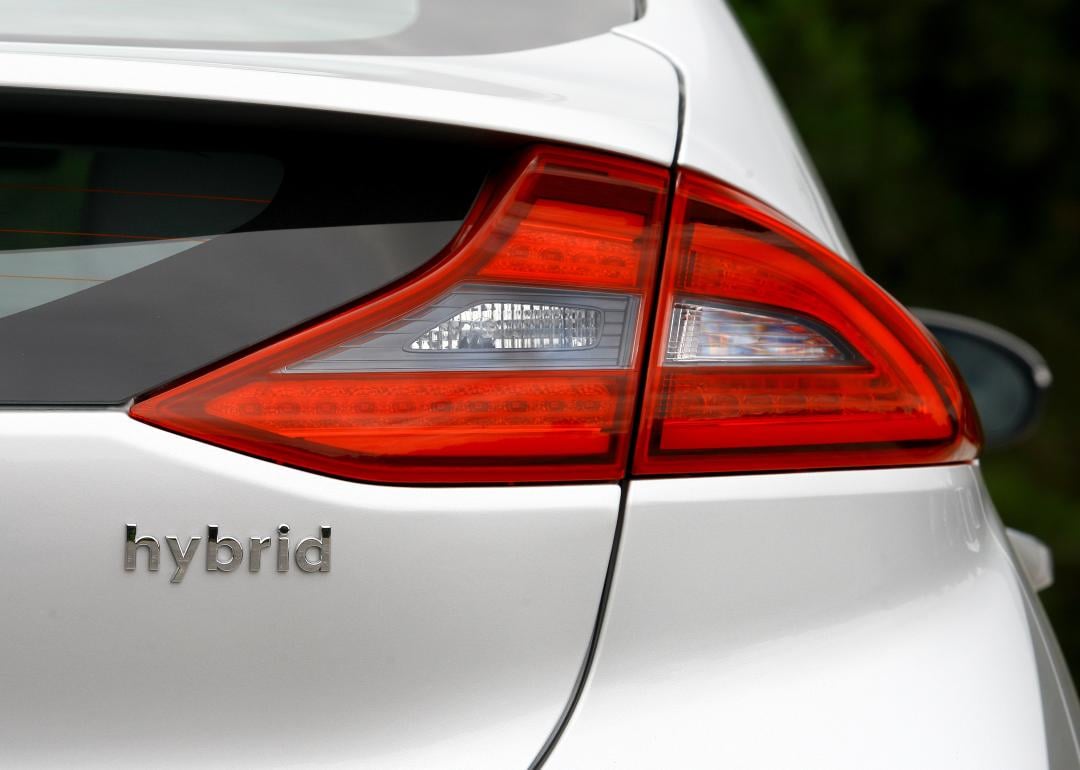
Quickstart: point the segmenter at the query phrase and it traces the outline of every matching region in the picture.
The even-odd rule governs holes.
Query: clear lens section
[[[494,302],[474,305],[426,332],[410,344],[409,349],[415,351],[492,350],[517,350],[560,351],[589,348],[598,344],[602,330],[603,313],[599,310],[579,307],[513,302]]]
[[[674,303],[671,329],[665,361],[677,363],[695,363],[773,365],[813,363],[849,363],[851,358],[820,332],[793,319],[729,307],[705,305],[687,301],[678,301]]]
[[[624,293],[572,291],[464,284],[373,332],[361,334],[284,368],[285,373],[424,371],[535,371],[543,369],[611,369],[628,367],[633,349],[633,330],[637,317],[637,297]]]

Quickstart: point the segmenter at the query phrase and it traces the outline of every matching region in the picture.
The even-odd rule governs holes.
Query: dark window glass
[[[332,118],[298,117],[297,111],[257,110],[224,120],[198,120],[199,109],[187,103],[182,118],[94,118],[7,112],[0,119],[11,139],[0,143],[0,404],[119,404],[211,365],[381,289],[431,260],[453,238],[489,171],[514,149],[507,142],[474,132],[450,134],[440,127]],[[79,140],[56,141],[70,135],[69,125],[78,125]],[[144,115],[153,104],[135,104]]]

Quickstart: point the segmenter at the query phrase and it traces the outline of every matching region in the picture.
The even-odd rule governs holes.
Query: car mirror
[[[913,309],[913,313],[924,323],[951,356],[969,388],[982,424],[987,448],[998,448],[1018,442],[1030,434],[1040,418],[1046,392],[1052,381],[1051,373],[1044,359],[1032,346],[1012,334],[992,325],[966,317],[935,310]]]

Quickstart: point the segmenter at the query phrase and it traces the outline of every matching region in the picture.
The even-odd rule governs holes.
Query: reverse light
[[[914,318],[869,278],[762,203],[703,176],[684,171],[677,182],[661,286],[652,351],[632,472],[638,474],[675,474],[908,465],[972,460],[980,438],[977,422],[962,385],[934,341]]]
[[[669,171],[644,164],[575,150],[544,148],[531,151],[504,181],[493,183],[455,241],[432,266],[374,299],[190,381],[134,405],[131,415],[145,422],[266,459],[342,477],[394,483],[452,483],[613,480],[624,476],[643,353],[641,342],[654,286]]]
[[[489,284],[459,284],[445,294],[375,330],[366,330],[308,358],[288,364],[282,371],[293,373],[314,372],[447,371],[571,369],[624,369],[629,366],[639,321],[640,296],[622,292],[596,292]]]
[[[496,351],[505,350],[566,351],[591,347],[598,343],[602,312],[592,308],[518,302],[486,302],[468,308],[423,334],[408,346],[410,351],[485,350]]]

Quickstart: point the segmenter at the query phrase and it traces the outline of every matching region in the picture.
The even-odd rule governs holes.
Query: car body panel
[[[1068,698],[1057,699],[1057,714],[1045,722],[1035,646],[1042,647],[1038,623],[1032,627],[1028,598],[995,513],[985,505],[976,468],[964,466],[637,481],[631,484],[613,580],[595,660],[576,711],[546,767],[912,768],[935,767],[1017,770],[1048,767],[1047,729],[1071,708]]]
[[[249,103],[366,114],[494,130],[603,149],[667,165],[672,161],[678,129],[678,81],[669,62],[652,50],[617,35],[607,34],[549,47],[511,53],[452,57],[387,57],[188,50],[17,43],[0,43],[0,87],[111,93]]]
[[[610,554],[621,491],[616,485],[432,489],[380,487],[325,478],[233,453],[137,423],[121,411],[42,411],[0,412],[0,484],[8,550],[0,565],[6,626],[0,645],[0,765],[23,767],[71,763],[100,767],[368,764],[381,767],[503,768],[528,765],[550,733],[572,692],[591,636]],[[241,541],[272,535],[279,524],[289,523],[295,542],[332,525],[333,547],[330,573],[275,572],[269,550],[257,575],[248,571],[249,557],[231,574],[208,572],[203,565],[208,524]],[[125,523],[161,542],[160,571],[150,572],[140,551],[135,572],[124,570]],[[164,537],[204,537],[181,584],[170,583],[173,566]]]
[[[663,53],[680,72],[686,106],[678,162],[681,166],[709,174],[758,197],[789,217],[826,245],[851,261],[855,257],[814,169],[775,91],[728,7],[718,0],[649,0],[644,17],[615,31]]]
[[[1026,605],[1028,622],[1032,632],[1032,638],[1038,673],[1047,748],[1048,767],[1054,770],[1077,770],[1080,766],[1080,743],[1076,728],[1080,721],[1080,705],[1068,667],[1041,603],[1033,590],[1021,580],[1020,584],[1026,589]]]

